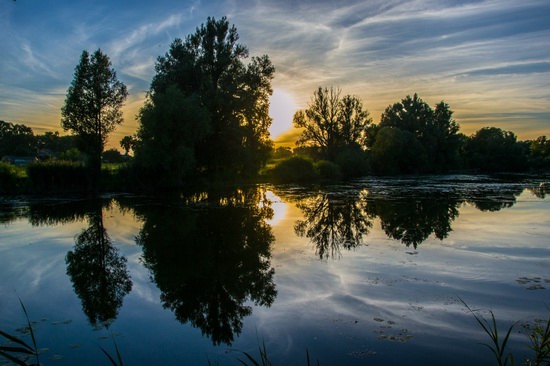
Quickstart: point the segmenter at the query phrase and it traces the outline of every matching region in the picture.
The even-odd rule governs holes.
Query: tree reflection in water
[[[101,205],[97,211],[88,215],[89,227],[76,236],[74,249],[66,254],[67,273],[73,284],[73,288],[81,301],[83,310],[92,325],[108,326],[117,316],[125,295],[131,291],[132,285],[126,264],[126,258],[120,255],[110,239],[106,229],[103,224],[103,215]]]
[[[340,256],[340,247],[350,250],[361,244],[364,235],[368,235],[372,222],[366,212],[366,201],[360,200],[359,196],[351,197],[340,197],[326,193],[298,201],[297,207],[301,209],[305,220],[298,220],[294,227],[295,233],[300,236],[305,236],[315,243],[316,253],[321,259],[336,258]]]
[[[266,220],[272,217],[273,211],[265,197],[265,192],[257,187],[245,191],[239,190],[224,194],[204,193],[185,197],[164,205],[136,208],[136,212],[145,222],[136,240],[143,250],[143,261],[161,292],[163,306],[172,310],[180,322],[190,324],[201,329],[203,334],[209,336],[215,345],[232,343],[235,335],[239,335],[243,325],[242,319],[252,313],[252,308],[247,302],[269,307],[273,302],[277,294],[273,280],[274,270],[270,265],[271,247],[274,237]]]
[[[421,196],[403,196],[396,199],[378,198],[374,198],[368,205],[369,212],[380,219],[382,228],[388,237],[399,240],[407,246],[411,245],[416,249],[418,245],[425,241],[432,233],[437,239],[444,240],[452,230],[451,223],[458,217],[459,212],[458,208],[461,202],[458,198],[452,195],[441,195]]]

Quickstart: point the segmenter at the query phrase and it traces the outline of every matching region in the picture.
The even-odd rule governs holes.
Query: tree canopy
[[[366,144],[366,129],[372,122],[368,112],[363,108],[363,104],[357,97],[349,95],[342,97],[340,89],[319,87],[315,92],[307,109],[295,113],[293,121],[295,127],[302,128],[303,130],[297,142],[297,146],[311,146],[317,148],[323,158],[334,160],[339,152],[346,148],[357,146],[361,147]]]
[[[232,175],[243,176],[255,174],[268,158],[272,143],[269,137],[268,129],[271,123],[271,119],[268,114],[269,106],[269,97],[272,93],[271,82],[275,70],[268,56],[252,57],[250,64],[245,64],[243,60],[248,57],[248,49],[238,42],[239,36],[234,25],[230,27],[225,16],[219,20],[209,17],[206,22],[184,40],[176,39],[166,54],[158,58],[155,68],[156,72],[151,84],[149,101],[140,115],[140,132],[137,136],[140,140],[136,147],[136,155],[140,154],[139,149],[148,149],[149,140],[144,139],[153,123],[142,118],[156,119],[163,118],[159,115],[152,116],[150,111],[156,109],[160,95],[170,93],[181,93],[179,99],[185,99],[189,110],[199,111],[195,119],[187,122],[182,119],[162,122],[157,120],[161,124],[197,124],[208,126],[207,133],[201,135],[191,134],[193,142],[190,147],[188,139],[184,139],[191,149],[187,151],[185,160],[196,162],[196,171],[211,175],[225,176]],[[163,139],[162,133],[167,134],[176,126],[158,132],[154,138]]]
[[[68,130],[79,137],[81,150],[89,155],[89,164],[98,176],[101,163],[101,154],[104,148],[109,133],[113,131],[115,127],[123,122],[121,108],[128,95],[127,88],[117,77],[108,56],[98,49],[91,55],[85,50],[81,53],[80,63],[76,66],[72,83],[68,90],[64,105],[61,110],[62,117],[61,124],[64,130]]]

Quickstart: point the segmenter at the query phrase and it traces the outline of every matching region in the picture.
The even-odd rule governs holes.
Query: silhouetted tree
[[[34,145],[34,137],[33,130],[28,126],[21,124],[15,124],[3,121],[0,120],[0,159],[5,155],[33,156],[36,153]]]
[[[174,85],[189,102],[194,104],[193,110],[198,111],[204,118],[202,125],[210,124],[210,130],[195,147],[194,157],[200,170],[212,175],[242,175],[255,174],[267,159],[271,148],[268,129],[271,123],[271,119],[268,114],[269,106],[269,97],[272,93],[271,82],[275,70],[267,56],[253,57],[247,66],[242,62],[248,55],[248,48],[238,43],[239,36],[235,26],[230,27],[227,20],[224,16],[219,21],[211,17],[184,41],[177,39],[171,44],[170,49],[163,57],[159,57],[156,64],[156,74],[152,81],[150,92],[154,101],[155,95],[165,93]],[[186,153],[188,159],[194,158]],[[155,136],[161,140],[163,136]]]
[[[123,149],[125,151],[125,155],[128,155],[131,149],[132,151],[135,147],[136,141],[134,136],[124,136],[120,141],[120,145]]]
[[[531,167],[536,170],[550,170],[550,140],[548,140],[546,136],[540,136],[534,140],[529,143],[529,163]]]
[[[151,176],[158,180],[162,176],[162,184],[169,186],[180,186],[186,178],[192,176],[195,171],[195,149],[209,131],[209,114],[206,108],[202,107],[197,96],[185,96],[183,92],[173,84],[165,92],[152,94],[140,112],[139,118],[140,122],[135,151],[135,160],[136,164],[143,174]]]
[[[397,128],[387,126],[380,129],[376,136],[376,140],[370,151],[370,162],[373,169],[377,174],[389,175],[419,173],[427,170],[428,161],[426,151],[418,140],[411,132]]]
[[[522,171],[527,169],[527,157],[521,144],[517,142],[516,136],[513,132],[507,131],[494,127],[486,127],[479,130],[468,139],[465,148],[466,157],[469,163],[470,167],[485,172],[514,171]]]
[[[181,323],[188,322],[210,338],[215,345],[232,343],[235,335],[240,334],[243,324],[242,319],[252,313],[252,307],[246,303],[250,301],[257,305],[270,306],[276,297],[276,291],[273,279],[274,271],[270,264],[270,247],[274,239],[270,226],[265,221],[272,216],[273,211],[260,190],[254,188],[226,193],[202,193],[177,199],[163,205],[156,204],[152,207],[139,206],[135,211],[145,222],[136,240],[143,249],[143,261],[160,290],[163,306],[172,310]],[[259,205],[258,200],[262,200],[263,204]]]
[[[123,303],[123,297],[131,291],[132,283],[126,267],[126,258],[118,254],[118,250],[113,245],[103,224],[101,208],[96,212],[89,215],[89,227],[81,232],[75,239],[75,246],[73,251],[69,251],[66,256],[67,268],[67,273],[72,281],[75,292],[81,300],[83,311],[92,325],[103,325],[107,327],[112,320],[116,319],[119,310]]]
[[[390,127],[411,133],[421,146],[426,160],[421,166],[409,167],[409,170],[420,172],[431,171],[439,172],[458,167],[459,163],[460,137],[458,133],[460,127],[452,117],[453,112],[447,104],[442,101],[436,105],[434,110],[415,93],[413,97],[407,96],[399,102],[387,107],[382,115],[379,128]]]
[[[61,110],[62,119],[61,124],[64,130],[69,130],[74,134],[78,136],[81,150],[90,156],[88,164],[95,178],[99,177],[101,166],[101,156],[109,133],[113,131],[115,127],[123,122],[121,108],[128,94],[125,85],[119,81],[108,57],[98,49],[91,56],[87,51],[83,51],[79,63],[76,67],[73,80],[68,90],[64,105]]]
[[[340,89],[319,87],[314,93],[311,102],[306,110],[296,112],[293,119],[294,126],[303,130],[297,142],[298,147],[307,146],[317,148],[325,159],[334,160],[338,152],[346,148],[359,146],[363,147],[366,143],[366,130],[372,121],[367,110],[363,109],[362,103],[357,97],[348,95],[340,98]]]

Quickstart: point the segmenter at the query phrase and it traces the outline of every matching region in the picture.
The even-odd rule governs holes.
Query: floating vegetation
[[[539,277],[527,278],[529,277],[521,277],[516,280],[519,284],[526,285],[530,285],[525,289],[530,290],[543,290],[546,288],[540,283],[550,283],[550,279],[543,279]]]
[[[367,350],[369,351],[353,351],[349,353],[348,354],[348,355],[358,359],[366,359],[375,355],[376,355],[376,352],[372,350]]]
[[[392,329],[396,322],[391,320],[386,321],[381,318],[374,318],[373,320],[379,323],[385,323],[380,326],[380,330],[374,332],[378,334],[377,339],[379,340],[383,340],[399,342],[403,343],[408,341],[415,337],[409,334],[408,329],[402,328],[401,330],[389,333],[389,329]]]

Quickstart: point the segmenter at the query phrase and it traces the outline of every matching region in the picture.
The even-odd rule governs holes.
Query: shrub
[[[318,174],[312,161],[307,158],[299,156],[293,156],[278,163],[270,172],[271,177],[274,181],[279,183],[302,182],[312,181],[318,179]]]
[[[336,163],[339,167],[342,175],[347,178],[360,177],[364,176],[369,174],[371,170],[369,162],[367,156],[365,152],[359,149],[346,149],[338,154],[335,160]]]
[[[321,160],[315,164],[316,169],[318,173],[322,179],[335,180],[340,179],[342,175],[340,167],[336,164],[332,162],[325,160]]]
[[[0,194],[12,194],[16,193],[20,190],[23,178],[21,176],[16,167],[8,163],[0,162]]]
[[[86,191],[88,188],[88,173],[86,168],[79,163],[69,161],[57,160],[50,160],[45,162],[39,162],[31,164],[27,167],[28,176],[30,181],[32,191],[41,193],[48,192],[63,192]]]

